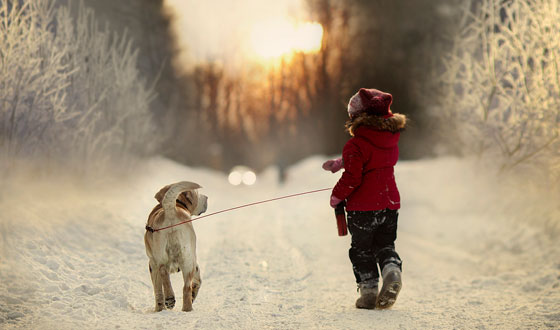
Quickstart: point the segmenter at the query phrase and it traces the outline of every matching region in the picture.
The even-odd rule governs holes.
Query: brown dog
[[[201,284],[200,273],[196,258],[196,236],[191,223],[186,223],[171,228],[153,232],[149,229],[157,229],[172,225],[190,219],[191,215],[199,215],[206,211],[207,205],[207,197],[198,193],[197,189],[202,188],[197,183],[182,181],[162,188],[155,196],[159,203],[150,213],[147,223],[147,231],[144,238],[147,256],[149,257],[149,268],[154,289],[155,301],[155,312],[162,311],[164,306],[170,309],[175,306],[175,299],[170,280],[170,273],[182,271],[184,283],[183,294],[183,311],[191,311],[193,302],[197,295]]]

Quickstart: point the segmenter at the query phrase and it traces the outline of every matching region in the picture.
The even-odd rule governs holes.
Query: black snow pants
[[[352,236],[351,247],[349,251],[349,256],[352,263],[356,281],[360,287],[369,288],[376,287],[379,279],[378,264],[382,272],[387,264],[394,264],[402,269],[402,262],[395,249],[394,241],[396,240],[396,236],[398,215],[398,210],[385,209],[376,211],[347,211],[348,228]]]

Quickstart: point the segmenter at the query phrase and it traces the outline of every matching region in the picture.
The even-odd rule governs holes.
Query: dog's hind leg
[[[192,284],[194,272],[191,270],[187,271],[184,269],[182,269],[183,279],[184,279],[183,296],[183,304],[182,311],[189,312],[187,311],[192,311],[193,293]]]
[[[175,299],[173,290],[171,284],[169,272],[168,273],[167,267],[161,265],[160,270],[160,275],[162,279],[164,296],[165,298],[165,304],[166,308],[171,309],[175,306]]]
[[[164,308],[164,298],[162,288],[162,280],[159,269],[155,268],[150,265],[149,268],[153,286],[154,290],[155,302],[155,311],[158,312],[163,310]]]
[[[201,285],[201,279],[200,270],[198,265],[196,265],[192,283],[192,297],[193,303],[196,298]]]

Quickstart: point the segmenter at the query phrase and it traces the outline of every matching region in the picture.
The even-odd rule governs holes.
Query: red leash
[[[320,189],[306,192],[289,195],[279,197],[252,203],[247,204],[219,211],[205,215],[192,219],[180,222],[176,224],[156,229],[146,226],[146,230],[151,232],[155,232],[174,227],[197,220],[207,217],[226,212],[238,209],[273,201],[283,199],[304,195],[323,191],[332,190],[332,188],[323,188],[325,189]]]

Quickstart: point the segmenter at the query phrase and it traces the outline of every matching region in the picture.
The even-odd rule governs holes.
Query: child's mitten
[[[333,195],[331,195],[330,200],[330,205],[331,207],[336,208],[337,205],[341,202],[342,202],[342,200]]]
[[[333,173],[335,173],[340,170],[343,166],[343,162],[342,158],[339,158],[335,159],[329,160],[323,163],[322,167],[324,170],[328,170],[332,172]]]

